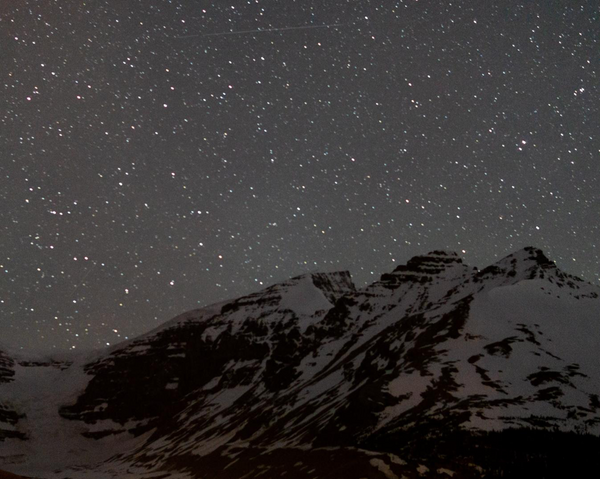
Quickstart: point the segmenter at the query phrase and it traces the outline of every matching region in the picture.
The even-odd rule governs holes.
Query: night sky
[[[227,2],[160,0],[13,0],[0,2],[0,343],[27,350],[97,348],[138,335],[187,310],[245,294],[308,271],[349,270],[360,287],[414,255],[440,248],[459,252],[470,265],[482,267],[525,245],[539,246],[566,271],[596,283],[600,282],[600,127],[600,21],[598,1],[329,1],[259,0]]]

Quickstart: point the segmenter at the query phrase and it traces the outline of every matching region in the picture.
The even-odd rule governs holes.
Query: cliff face
[[[238,299],[181,315],[151,333],[121,345],[81,366],[86,381],[56,408],[63,424],[76,425],[84,452],[92,450],[92,444],[110,446],[131,438],[130,447],[119,450],[110,466],[123,477],[153,471],[201,474],[205,477],[252,477],[262,471],[268,476],[284,471],[291,477],[305,477],[312,468],[324,477],[346,464],[343,474],[326,477],[439,477],[438,470],[459,471],[462,477],[483,477],[491,459],[473,453],[457,462],[453,444],[471,445],[472,437],[489,438],[489,432],[533,427],[549,433],[600,432],[599,366],[600,326],[599,289],[559,270],[539,249],[525,248],[482,270],[466,266],[456,254],[438,251],[413,258],[365,289],[356,290],[348,273],[307,274]],[[446,451],[445,459],[431,459],[429,451]]]

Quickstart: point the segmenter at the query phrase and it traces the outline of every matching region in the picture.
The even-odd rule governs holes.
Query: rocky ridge
[[[238,299],[186,313],[140,338],[124,343],[79,366],[85,377],[80,390],[56,408],[62,422],[76,426],[84,449],[132,438],[131,447],[112,456],[111,467],[95,465],[109,477],[140,477],[160,471],[173,477],[254,477],[261,473],[271,477],[284,470],[292,477],[444,477],[440,470],[460,473],[461,477],[493,477],[497,466],[490,466],[495,453],[456,452],[456,444],[471,445],[475,439],[492,451],[495,431],[548,434],[568,434],[600,433],[600,384],[596,351],[600,348],[600,289],[562,271],[540,251],[530,247],[519,251],[482,270],[465,265],[457,254],[438,251],[413,258],[365,289],[355,289],[348,272],[307,274]],[[26,412],[12,427],[19,432],[27,421]],[[350,465],[343,475],[332,463]],[[28,467],[15,465],[14,472],[26,472]],[[431,450],[440,451],[439,457],[431,457]],[[4,440],[14,446],[20,439]]]

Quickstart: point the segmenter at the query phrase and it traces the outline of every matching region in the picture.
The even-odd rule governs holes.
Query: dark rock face
[[[15,361],[11,358],[4,352],[0,351],[0,383],[12,382],[15,374],[14,369]]]
[[[26,435],[23,433],[10,426],[16,426],[19,421],[25,417],[23,414],[20,414],[11,408],[4,405],[0,405],[0,442],[4,441],[7,438],[11,438],[26,439]]]
[[[2,401],[0,401],[0,442],[7,438],[25,438],[25,435],[15,430],[15,427],[20,419],[22,419],[24,416],[16,411],[10,404],[6,404]],[[15,374],[14,368],[15,366],[15,361],[5,353],[0,350],[0,384],[13,382]]]
[[[424,283],[430,281],[436,276],[454,267],[464,267],[462,260],[456,253],[450,253],[442,251],[433,251],[428,254],[411,258],[406,265],[399,265],[393,272],[382,275],[381,280],[382,283],[387,283],[392,285],[404,282],[415,282]]]
[[[205,477],[278,477],[284,470],[289,477],[304,477],[313,472],[321,477],[443,477],[454,473],[459,477],[498,477],[514,468],[507,458],[516,456],[525,468],[548,463],[552,459],[533,449],[529,455],[500,445],[504,437],[515,437],[518,442],[534,436],[527,427],[556,432],[557,441],[567,442],[571,431],[600,433],[600,381],[597,377],[597,350],[600,346],[598,288],[562,272],[537,248],[525,248],[480,271],[465,265],[457,254],[437,251],[413,258],[365,289],[356,290],[347,272],[304,275],[233,301],[184,314],[151,333],[119,346],[84,367],[91,381],[75,401],[60,408],[61,416],[90,428],[83,434],[90,438],[149,433],[143,445],[125,452],[115,461],[145,467],[149,471],[187,471]],[[565,338],[581,342],[574,349]],[[503,436],[489,431],[517,431]],[[592,436],[585,447],[599,444]],[[576,316],[570,311],[578,303]]]

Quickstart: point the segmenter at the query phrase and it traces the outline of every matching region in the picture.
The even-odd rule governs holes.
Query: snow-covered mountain
[[[37,477],[182,477],[223,478],[260,477],[398,478],[408,477],[498,477],[518,466],[521,472],[531,467],[562,473],[563,459],[599,446],[600,423],[600,288],[563,272],[539,250],[529,246],[480,271],[464,264],[456,254],[438,251],[414,258],[364,289],[355,289],[348,272],[307,274],[241,298],[183,314],[142,337],[121,344],[92,358],[32,362],[0,354],[0,469]],[[568,472],[596,460],[594,454],[571,464]]]

